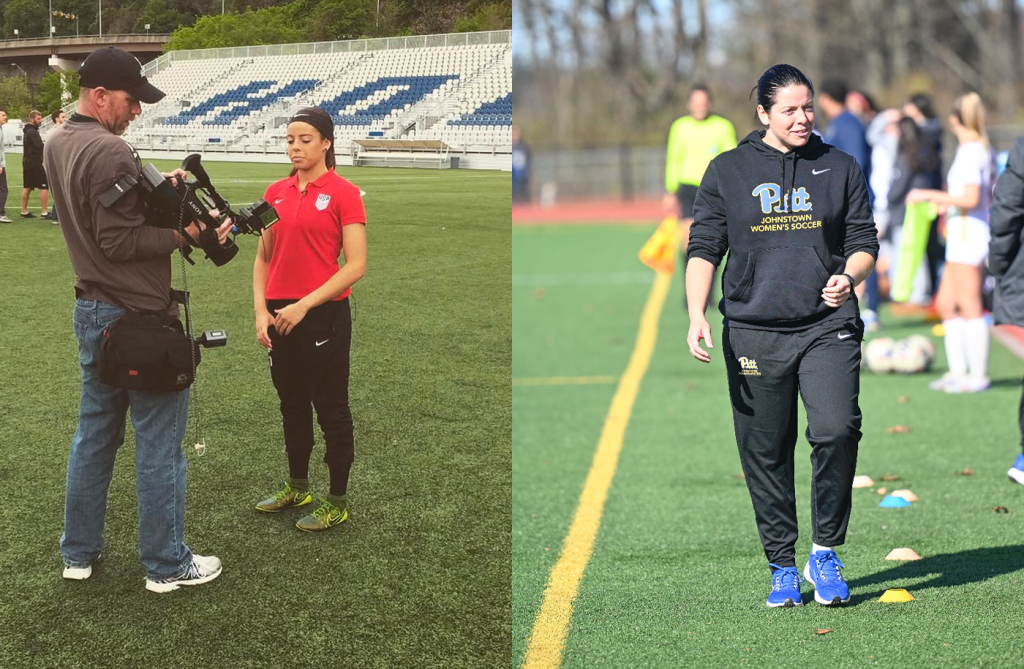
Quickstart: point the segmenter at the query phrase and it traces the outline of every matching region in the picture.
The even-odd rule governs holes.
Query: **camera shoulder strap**
[[[109,208],[115,204],[120,198],[127,194],[138,185],[138,180],[133,176],[129,175],[125,175],[116,182],[106,191],[100,197],[100,202],[105,208]]]

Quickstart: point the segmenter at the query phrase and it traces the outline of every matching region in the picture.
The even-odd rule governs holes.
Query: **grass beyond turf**
[[[1019,450],[1017,411],[1024,364],[993,340],[990,368],[994,388],[982,394],[955,396],[929,391],[926,384],[946,369],[941,345],[932,373],[909,376],[863,374],[860,401],[864,420],[857,472],[874,477],[876,488],[856,490],[846,545],[838,550],[854,597],[844,609],[821,608],[806,591],[803,609],[769,610],[765,606],[770,580],[736,450],[720,344],[721,318],[709,311],[716,343],[711,366],[692,360],[685,346],[687,318],[680,308],[682,288],[678,274],[662,316],[657,348],[637,398],[595,546],[576,601],[563,660],[563,667],[935,667],[1018,666],[1024,619],[1019,607],[1024,586],[1024,488],[1008,482],[1005,474]],[[635,257],[654,227],[522,228],[513,230],[514,379],[621,375],[635,343],[640,313],[654,277]],[[516,664],[522,661],[550,569],[558,558],[616,385],[514,386],[513,643]],[[809,550],[810,447],[802,436],[797,446],[797,493],[802,535],[797,547],[800,568]],[[906,509],[879,509],[878,487],[912,489],[921,499]],[[888,318],[883,334],[898,338],[917,332],[930,334],[930,324]],[[917,601],[886,605],[876,601],[886,588],[908,588]],[[883,560],[890,549],[914,548],[924,559],[905,563]],[[907,425],[911,433],[888,434],[888,426]],[[993,513],[997,504],[1010,508],[1010,515]],[[897,482],[880,482],[887,473],[901,477]],[[975,476],[956,475],[969,467]]]
[[[189,477],[185,539],[198,553],[220,555],[224,575],[208,585],[160,596],[145,591],[137,546],[134,460],[131,436],[119,454],[110,493],[103,556],[88,582],[63,582],[58,544],[63,524],[64,482],[68,448],[77,423],[79,370],[71,320],[74,278],[59,229],[45,221],[17,220],[21,160],[9,155],[12,225],[0,225],[0,380],[0,572],[0,667],[207,667],[497,667],[509,661],[510,364],[509,237],[510,188],[508,174],[348,168],[339,171],[367,192],[369,273],[356,287],[351,389],[357,448],[350,492],[351,520],[324,535],[305,535],[292,526],[307,509],[267,517],[252,510],[255,502],[280,485],[287,473],[280,416],[264,350],[255,341],[252,319],[251,270],[256,238],[239,237],[240,256],[221,269],[202,259],[188,273],[196,329],[227,329],[228,347],[204,352],[196,398],[208,451],[198,458],[188,442]],[[287,173],[288,166],[210,163],[207,170],[236,207],[261,197],[266,185]],[[327,474],[318,442],[310,472],[314,492],[326,493]]]

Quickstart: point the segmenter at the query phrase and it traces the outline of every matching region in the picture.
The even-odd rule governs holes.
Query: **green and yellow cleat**
[[[324,500],[319,507],[310,514],[302,518],[296,523],[296,527],[301,530],[308,532],[316,532],[326,530],[338,525],[345,521],[348,517],[348,512],[347,507],[341,508],[327,500]]]
[[[286,482],[284,488],[276,492],[270,497],[259,502],[254,508],[258,511],[268,513],[276,513],[292,507],[303,506],[312,502],[312,495],[307,491],[301,491],[294,488]]]

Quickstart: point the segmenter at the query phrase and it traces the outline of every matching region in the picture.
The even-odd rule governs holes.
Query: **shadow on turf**
[[[1024,569],[1024,545],[975,549],[956,553],[942,554],[900,564],[886,570],[847,582],[851,589],[861,589],[872,586],[885,585],[875,591],[858,593],[851,598],[851,606],[880,597],[887,588],[904,588],[911,592],[932,588],[954,587],[985,580]],[[902,581],[914,581],[929,576],[934,578],[906,586]]]

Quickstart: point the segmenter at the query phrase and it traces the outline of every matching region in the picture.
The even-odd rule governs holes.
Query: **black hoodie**
[[[796,331],[830,318],[855,318],[859,309],[854,295],[840,308],[829,308],[820,296],[830,277],[844,271],[848,257],[859,251],[877,257],[878,245],[866,180],[855,159],[812,134],[806,145],[785,154],[763,142],[764,131],[750,133],[736,148],[716,156],[707,168],[698,191],[686,257],[703,258],[717,267],[728,250],[729,256],[722,279],[723,298],[718,307],[731,327]]]

